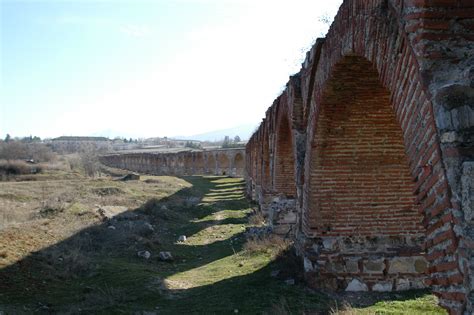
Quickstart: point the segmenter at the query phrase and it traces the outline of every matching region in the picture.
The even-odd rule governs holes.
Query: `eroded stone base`
[[[427,262],[422,253],[419,246],[423,240],[422,236],[383,236],[379,237],[321,237],[307,240],[302,251],[306,279],[310,286],[336,291],[372,291],[385,292],[424,288],[427,277]]]

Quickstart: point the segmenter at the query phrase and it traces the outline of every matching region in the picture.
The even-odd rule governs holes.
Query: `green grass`
[[[249,226],[248,217],[252,212],[249,202],[244,197],[244,183],[242,179],[219,177],[196,177],[184,177],[185,181],[176,179],[176,185],[181,185],[182,189],[174,193],[157,190],[158,199],[133,211],[140,219],[146,219],[156,227],[153,235],[138,236],[128,230],[124,220],[115,222],[117,230],[108,229],[105,224],[96,223],[56,245],[31,254],[20,262],[0,270],[0,310],[10,314],[38,312],[84,314],[130,314],[143,311],[155,311],[160,314],[271,314],[329,313],[334,300],[323,294],[308,290],[305,286],[298,271],[301,265],[292,254],[272,245],[253,251],[245,243],[244,230]],[[368,308],[353,309],[365,314],[423,314],[431,312],[441,314],[431,294],[403,301],[379,302]],[[134,198],[150,198],[149,191],[146,196],[135,187],[119,182],[92,182],[91,189],[103,187],[117,187]],[[158,251],[170,251],[175,259],[171,262],[162,262],[157,259]],[[149,260],[137,257],[137,250],[149,250],[153,255]],[[75,215],[82,213],[83,204],[75,203],[68,210]],[[281,270],[284,277],[279,279],[271,277],[271,272]],[[285,277],[297,279],[296,285],[285,285]],[[188,239],[183,243],[177,241],[179,235],[186,235]]]

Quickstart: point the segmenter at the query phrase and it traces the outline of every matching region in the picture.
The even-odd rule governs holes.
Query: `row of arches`
[[[101,162],[110,166],[137,172],[146,173],[157,175],[226,175],[239,177],[243,176],[245,169],[245,149],[230,149],[227,150],[189,151],[174,153],[140,153],[118,154],[105,155],[101,157]]]
[[[474,68],[467,53],[455,61],[471,71],[468,76],[445,55],[446,60],[438,56],[435,64],[430,58],[433,47],[450,46],[441,37],[474,48],[473,37],[464,36],[462,10],[470,6],[461,2],[432,5],[428,2],[345,0],[325,39],[319,39],[309,52],[300,72],[290,78],[286,88],[267,111],[264,120],[249,141],[246,149],[247,189],[249,196],[256,200],[275,228],[280,224],[290,224],[310,285],[338,290],[356,287],[376,291],[389,291],[430,286],[440,298],[440,304],[454,313],[471,312],[474,301],[474,265],[472,209],[474,152],[472,142],[464,140],[442,140],[454,136],[472,132],[474,122],[465,122],[449,108],[450,97],[464,97],[472,91]],[[451,24],[434,36],[427,24],[451,17]],[[473,118],[473,111],[460,102],[458,110]],[[284,211],[296,216],[292,222],[285,220]],[[420,28],[406,28],[414,23]],[[419,38],[426,35],[422,43]]]

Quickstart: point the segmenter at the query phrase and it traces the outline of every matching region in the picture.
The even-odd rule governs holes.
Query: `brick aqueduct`
[[[325,38],[319,39],[308,53],[299,73],[291,77],[285,89],[268,110],[259,128],[251,138],[246,149],[246,159],[248,194],[257,201],[276,232],[291,235],[295,238],[297,250],[303,259],[307,281],[313,286],[344,290],[390,291],[430,286],[440,299],[440,304],[454,313],[474,314],[474,0],[345,0]]]
[[[308,53],[299,73],[291,77],[284,91],[268,109],[261,125],[251,138],[244,152],[225,153],[222,158],[217,151],[201,153],[113,155],[102,159],[107,164],[133,170],[157,174],[218,174],[241,175],[245,171],[248,195],[258,203],[274,232],[294,238],[298,254],[302,257],[306,278],[311,286],[334,290],[381,291],[394,291],[430,286],[440,299],[440,304],[454,314],[474,314],[474,0],[345,0],[325,38],[319,39]]]
[[[198,151],[183,151],[175,153],[137,153],[115,154],[105,155],[100,157],[101,162],[106,165],[132,171],[157,175],[225,175],[243,177],[245,169],[245,149],[241,148],[234,148],[230,149],[221,149]]]

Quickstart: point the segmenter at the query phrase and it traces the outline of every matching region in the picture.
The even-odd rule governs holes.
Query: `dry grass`
[[[264,225],[266,221],[261,212],[257,211],[249,217],[249,223],[252,225],[258,226],[262,226]]]
[[[271,252],[277,256],[286,251],[291,247],[292,243],[287,239],[285,239],[277,235],[270,234],[260,237],[249,237],[243,247],[246,252],[250,253],[267,252]]]

